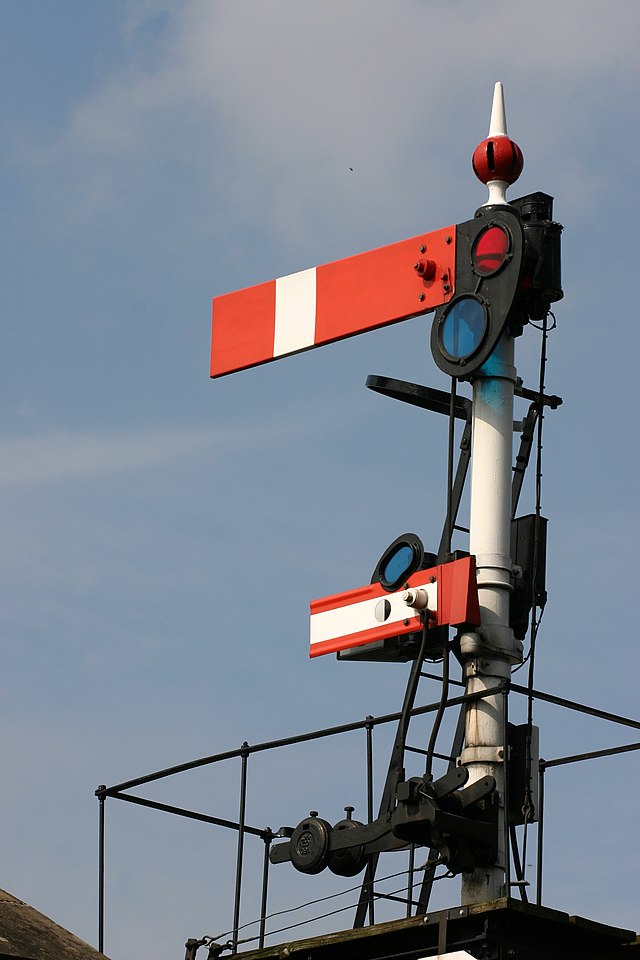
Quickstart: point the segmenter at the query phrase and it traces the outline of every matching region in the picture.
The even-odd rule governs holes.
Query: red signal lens
[[[494,225],[481,232],[476,240],[473,252],[473,266],[475,273],[481,276],[489,276],[497,272],[507,260],[510,248],[510,239],[506,231],[500,227]]]

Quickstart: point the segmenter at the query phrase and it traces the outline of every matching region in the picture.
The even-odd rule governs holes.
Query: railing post
[[[259,949],[264,948],[266,925],[267,903],[268,892],[269,870],[270,863],[269,856],[273,835],[270,827],[267,827],[263,838],[264,842],[264,855],[263,864],[262,887],[259,936]]]
[[[509,744],[508,700],[509,688],[506,684],[502,697],[502,710],[503,718],[502,729],[503,763],[504,776],[503,781],[503,802],[504,806],[503,833],[503,842],[505,854],[504,862],[505,878],[505,892],[507,897],[511,897],[511,836],[509,823],[510,819],[509,763],[510,759]]]
[[[409,852],[408,884],[407,895],[406,918],[412,917],[413,897],[415,870],[415,844],[411,844]]]
[[[367,822],[372,823],[374,819],[374,794],[373,771],[373,715],[367,715],[366,720],[367,766]],[[369,924],[374,925],[374,897],[370,894],[368,909]],[[370,869],[370,863],[367,866],[367,873]],[[371,885],[371,894],[373,889],[373,885]]]
[[[536,902],[538,906],[542,905],[543,841],[544,794],[544,785],[545,767],[544,760],[541,759],[539,765],[538,825],[537,840],[537,883]]]
[[[99,800],[99,865],[98,888],[98,949],[100,953],[104,953],[104,902],[105,886],[104,882],[105,876],[105,815],[106,785],[100,785],[95,792]]]
[[[236,875],[234,906],[233,933],[233,952],[236,953],[239,927],[243,861],[246,807],[247,777],[247,771],[249,751],[249,746],[246,741],[242,743],[241,751],[242,764],[241,771],[239,817]]]

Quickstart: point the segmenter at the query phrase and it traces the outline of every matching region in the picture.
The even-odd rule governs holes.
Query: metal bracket
[[[476,747],[468,747],[463,750],[457,761],[459,766],[465,766],[466,764],[478,762],[495,763],[500,763],[504,762],[505,756],[505,751],[503,746],[480,746]]]
[[[521,663],[523,658],[523,643],[516,638],[511,627],[499,624],[487,624],[474,631],[464,633],[461,638],[460,650],[463,657],[498,657],[510,663]]]

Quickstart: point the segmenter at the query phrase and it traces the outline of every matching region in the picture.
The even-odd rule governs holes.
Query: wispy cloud
[[[103,436],[62,432],[53,432],[34,437],[17,438],[0,442],[0,485],[40,483],[132,471],[209,450],[225,456],[232,450],[253,449],[256,444],[272,443],[287,436],[287,426],[283,424],[272,428],[236,431],[231,430],[169,431],[142,432],[138,434],[112,434]]]
[[[190,432],[159,432],[150,434],[98,436],[73,434],[61,432],[0,442],[0,484],[41,482],[137,469],[210,447],[219,439],[213,431]]]
[[[145,30],[153,16],[159,23],[145,58],[125,57],[101,84],[78,99],[54,142],[20,151],[19,162],[56,177],[68,217],[112,216],[144,203],[156,204],[158,191],[163,191],[163,205],[204,230],[213,210],[220,229],[230,209],[236,221],[267,215],[274,233],[294,243],[319,227],[330,204],[351,219],[390,216],[400,208],[411,211],[417,197],[430,193],[432,206],[459,178],[441,138],[444,129],[454,148],[458,131],[467,143],[485,133],[493,81],[506,80],[512,134],[517,137],[517,106],[532,105],[526,127],[563,157],[581,149],[580,130],[590,131],[602,73],[638,76],[633,41],[640,23],[640,5],[622,0],[614,17],[600,0],[564,4],[543,0],[536,7],[540,20],[554,23],[541,44],[514,44],[514,36],[529,27],[527,10],[504,0],[495,0],[490,18],[481,4],[408,2],[394,5],[372,0],[364,8],[328,0],[321,6],[278,0],[264,5],[239,1],[229,5],[189,0],[177,7],[145,0],[127,24],[123,45],[135,50],[131,35]],[[201,184],[197,206],[175,187],[175,175],[182,170],[186,182]],[[559,86],[576,92],[570,118],[556,96]],[[565,174],[569,184],[580,181],[582,165],[571,162]],[[476,131],[469,140],[469,122]]]
[[[269,420],[258,420],[249,428],[244,422],[240,428],[232,422],[223,428],[192,430],[149,430],[137,432],[100,434],[77,433],[69,431],[51,431],[40,435],[0,440],[0,485],[40,483],[133,471],[157,464],[208,451],[221,458],[233,454],[250,455],[257,449],[285,444],[313,430],[318,435],[335,428],[333,424],[338,421],[343,425],[362,416],[367,404],[355,404],[346,412],[337,397],[335,403],[318,410],[311,400],[302,408],[298,405],[296,417],[290,409]]]

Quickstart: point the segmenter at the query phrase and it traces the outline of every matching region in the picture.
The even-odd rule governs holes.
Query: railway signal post
[[[545,322],[552,302],[560,298],[560,225],[552,221],[552,199],[541,192],[510,202],[505,191],[520,177],[524,156],[507,134],[502,84],[496,83],[488,137],[474,150],[473,169],[490,194],[471,220],[339,261],[213,299],[211,377],[218,377],[434,310],[430,342],[434,361],[451,380],[449,422],[466,410],[471,442],[471,489],[468,551],[452,551],[451,537],[468,461],[448,490],[445,531],[438,555],[427,555],[417,534],[404,534],[385,551],[369,585],[311,602],[311,657],[333,652],[346,659],[401,659],[414,661],[377,820],[364,824],[354,820],[334,828],[314,812],[271,850],[271,863],[290,862],[300,872],[314,874],[326,868],[349,877],[367,868],[355,924],[362,927],[379,854],[415,843],[430,847],[430,861],[462,876],[462,908],[510,896],[509,801],[507,699],[512,667],[523,660],[522,628],[515,630],[510,601],[519,573],[512,556],[514,487],[512,482],[514,393],[518,386],[514,344],[529,322]],[[448,672],[449,653],[453,651],[461,663],[465,687],[463,731],[448,772],[437,780],[432,774],[433,742],[424,778],[405,779],[404,760],[406,732],[426,649],[439,652]],[[409,400],[445,413],[441,392],[408,385],[424,393]],[[471,382],[472,401],[457,397],[456,384],[461,381]],[[528,730],[525,778],[532,778],[531,749],[532,731]],[[419,906],[427,904],[430,885],[425,878]],[[545,400],[541,387],[536,399],[540,418]],[[536,516],[534,540],[539,537],[542,518]],[[533,587],[525,609],[536,604]]]

